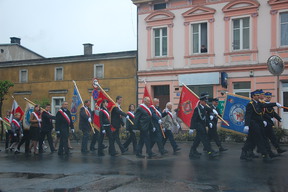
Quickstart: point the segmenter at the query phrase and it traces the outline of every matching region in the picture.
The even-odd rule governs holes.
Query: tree
[[[3,102],[5,99],[5,95],[9,94],[8,93],[9,88],[14,86],[13,82],[7,81],[9,80],[3,80],[5,81],[0,80],[0,117],[2,117],[2,108]],[[2,123],[1,136],[1,141],[3,137],[3,131],[4,133],[3,126],[3,122],[0,123]]]

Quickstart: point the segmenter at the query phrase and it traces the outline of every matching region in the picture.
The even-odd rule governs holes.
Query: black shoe
[[[263,162],[267,163],[271,162],[272,159],[267,155],[262,155],[262,158]]]
[[[223,148],[222,145],[219,149],[219,152],[223,152],[229,150],[225,148]]]
[[[157,154],[152,152],[152,153],[148,155],[148,158],[151,158],[157,156]]]
[[[179,148],[178,146],[175,150],[174,148],[174,152],[177,152],[181,150],[180,146]]]
[[[192,159],[199,159],[200,157],[200,155],[195,154],[197,153],[191,153],[193,154],[189,154],[189,158]]]
[[[128,151],[128,148],[124,148],[121,152],[123,154]]]
[[[194,151],[193,152],[193,153],[199,156],[201,156],[203,154],[201,153],[196,150]]]
[[[248,154],[246,151],[242,150],[240,158],[242,160],[251,161],[252,159]]]
[[[97,149],[93,147],[89,149],[91,150],[89,151],[95,151]]]
[[[168,151],[164,149],[161,153],[161,155],[164,155],[168,153]]]
[[[270,154],[269,152],[269,157],[272,158],[278,157],[279,155],[272,152]]]
[[[285,152],[288,151],[280,148],[279,148],[278,147],[277,152],[280,154]]]
[[[136,157],[139,158],[145,158],[145,156],[141,154],[136,154]]]
[[[249,153],[249,156],[252,158],[259,158],[259,155],[256,155],[253,151]]]
[[[113,153],[112,153],[109,155],[114,157],[119,155],[119,153],[117,152]]]
[[[215,152],[210,151],[209,153],[208,151],[209,159],[213,159],[219,155]]]
[[[19,148],[18,150],[17,148],[14,153],[15,154],[19,154],[20,152]]]
[[[102,148],[105,149],[109,146],[106,145],[102,145]]]

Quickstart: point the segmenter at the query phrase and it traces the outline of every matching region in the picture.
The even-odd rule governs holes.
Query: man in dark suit
[[[62,107],[59,110],[56,115],[56,129],[55,129],[57,134],[60,134],[60,142],[58,151],[58,155],[64,155],[62,154],[68,155],[70,154],[68,146],[69,128],[70,127],[72,132],[74,133],[74,126],[72,120],[70,111],[68,109],[68,103],[69,102],[65,101],[62,103]]]
[[[80,112],[79,124],[79,128],[83,133],[81,148],[81,152],[84,154],[89,152],[87,147],[90,133],[92,128],[91,126],[92,118],[92,113],[90,107],[90,102],[91,101],[88,100],[84,101],[84,105],[85,106],[81,107]]]
[[[217,130],[218,119],[217,115],[215,115],[212,111],[209,115],[208,135],[208,136],[210,143],[213,139],[214,140],[219,149],[220,152],[228,150],[225,147],[224,149],[219,138]],[[217,107],[218,105],[219,99],[217,98],[213,98],[212,101],[211,109],[212,109],[216,110],[220,115],[220,113]]]
[[[151,149],[151,144],[149,132],[152,131],[153,127],[152,122],[152,113],[150,109],[149,108],[150,101],[149,97],[145,97],[144,99],[144,103],[140,105],[139,106],[136,110],[135,115],[135,119],[134,124],[135,122],[135,127],[139,129],[140,131],[140,139],[138,143],[137,148],[136,157],[140,158],[144,158],[146,156],[142,155],[142,149],[145,143],[147,153],[149,158],[155,156],[155,152],[154,154]]]
[[[200,99],[199,103],[197,107],[195,107],[193,115],[191,119],[190,129],[191,131],[196,130],[196,135],[192,146],[189,155],[190,159],[199,158],[201,154],[197,151],[197,147],[198,147],[201,141],[209,156],[209,158],[213,158],[218,155],[213,151],[213,150],[208,139],[206,128],[206,127],[208,123],[207,117],[209,113],[213,112],[218,115],[217,111],[210,108],[206,106],[208,99],[208,94],[206,93],[201,93]]]
[[[116,106],[112,109],[111,116],[111,121],[112,127],[116,130],[112,132],[113,143],[116,141],[120,149],[122,154],[128,150],[128,149],[123,146],[120,140],[119,133],[121,126],[124,126],[124,123],[122,117],[127,117],[125,118],[129,119],[129,116],[125,113],[123,112],[121,108],[121,104],[123,99],[122,96],[117,96],[116,99]]]
[[[53,129],[53,125],[52,120],[54,120],[57,118],[50,113],[51,107],[51,105],[49,104],[47,104],[44,111],[42,113],[41,118],[42,116],[42,121],[40,134],[39,145],[39,153],[43,153],[43,149],[42,144],[43,146],[43,141],[45,140],[45,136],[47,136],[48,143],[50,147],[51,153],[55,152],[56,151],[53,144],[52,134],[51,133]]]

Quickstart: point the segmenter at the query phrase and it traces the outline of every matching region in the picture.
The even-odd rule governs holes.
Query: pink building
[[[277,76],[273,76],[267,69],[267,59],[272,55],[279,55],[287,65],[288,59],[288,0],[180,0],[132,0],[138,9],[138,99],[141,103],[145,82],[153,97],[159,97],[162,108],[167,101],[173,102],[175,108],[177,107],[181,90],[181,82],[185,84],[198,94],[204,91],[209,93],[210,97],[218,97],[223,101],[226,92],[249,96],[250,92],[256,89],[261,89],[274,93],[273,102],[279,97],[279,102],[288,106],[288,69],[284,70],[280,77],[279,94],[277,94]],[[284,120],[283,126],[288,128],[288,111],[279,110]]]

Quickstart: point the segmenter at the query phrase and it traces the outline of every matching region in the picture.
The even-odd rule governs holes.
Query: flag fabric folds
[[[101,104],[103,100],[107,100],[108,102],[108,106],[107,108],[110,113],[115,106],[114,102],[109,99],[106,95],[104,95],[106,94],[101,91],[99,91],[99,97],[98,95],[97,105],[100,106],[100,104]]]
[[[28,102],[26,102],[25,113],[24,112],[23,126],[25,129],[29,129],[30,127],[30,116],[31,114],[34,110],[34,106]]]
[[[81,105],[81,100],[80,95],[75,85],[74,84],[74,89],[72,98],[71,111],[71,116],[73,124],[75,121],[76,123],[77,117],[77,113],[80,103]]]
[[[24,115],[24,112],[18,104],[16,100],[14,98],[11,111],[11,115],[9,121],[10,119],[10,124],[12,122],[14,114],[16,113],[20,113],[21,117],[20,116],[21,121]]]
[[[185,124],[189,127],[190,127],[191,119],[193,115],[195,107],[196,107],[199,101],[199,99],[197,95],[195,94],[185,86],[183,86],[182,89],[179,102],[178,109],[178,116],[183,122]]]
[[[243,130],[245,125],[245,121],[246,105],[250,102],[250,98],[234,94],[230,94],[228,93],[226,97],[226,102],[225,100],[224,108],[223,119],[227,121],[230,125],[231,126],[228,126],[224,123],[221,124],[221,127],[228,130],[229,131],[245,134],[246,134]]]
[[[144,103],[144,99],[145,97],[149,97],[150,98],[150,102],[149,106],[150,106],[154,103],[152,103],[152,98],[149,92],[148,91],[146,84],[145,85],[144,92],[142,100],[142,103]]]

